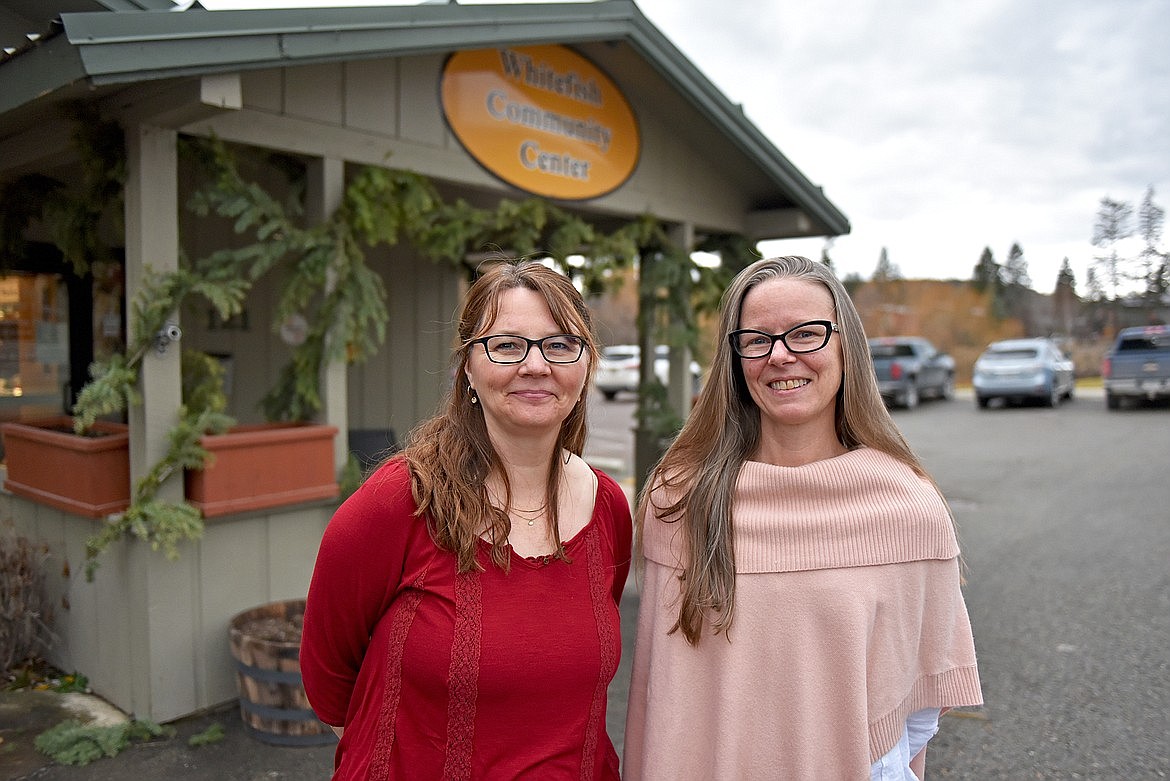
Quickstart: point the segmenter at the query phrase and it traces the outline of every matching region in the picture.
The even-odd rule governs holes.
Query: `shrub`
[[[43,565],[48,556],[47,546],[35,546],[27,539],[6,530],[0,533],[0,672],[7,671],[19,662],[44,653],[50,649],[52,634],[50,630],[51,615],[45,591],[45,578]]]

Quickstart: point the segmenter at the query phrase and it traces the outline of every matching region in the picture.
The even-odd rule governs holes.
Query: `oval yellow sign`
[[[445,62],[439,95],[446,122],[460,143],[477,162],[502,180],[532,194],[563,200],[582,200],[606,194],[624,183],[636,168],[641,140],[633,111],[614,83],[588,60],[563,46],[552,45],[471,50],[455,53]]]

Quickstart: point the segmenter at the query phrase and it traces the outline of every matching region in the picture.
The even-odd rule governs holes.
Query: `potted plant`
[[[240,512],[259,510],[300,502],[335,498],[340,491],[333,465],[333,441],[339,430],[332,426],[294,422],[235,426],[220,434],[209,434],[200,438],[200,444],[209,456],[203,469],[187,469],[185,473],[185,497],[205,518]]]
[[[84,436],[74,434],[72,417],[59,416],[32,422],[7,422],[0,425],[8,467],[3,487],[10,492],[83,517],[99,518],[124,510],[130,501],[129,451],[128,427],[124,424],[101,421],[94,424]]]
[[[87,575],[92,576],[99,553],[128,531],[175,558],[179,541],[200,537],[203,516],[337,496],[338,486],[333,467],[333,441],[337,428],[290,421],[307,410],[314,397],[305,389],[307,383],[293,372],[296,404],[272,432],[229,430],[235,422],[226,415],[220,365],[208,356],[185,352],[183,402],[164,457],[130,487],[128,433],[124,424],[106,422],[140,400],[137,388],[143,358],[153,349],[166,350],[171,341],[164,336],[175,314],[189,298],[201,297],[225,320],[238,313],[255,280],[272,267],[229,252],[218,252],[164,275],[148,271],[132,308],[127,350],[91,367],[91,378],[79,395],[73,417],[4,425],[10,491],[85,517],[104,518],[106,522],[87,544]],[[118,144],[104,143],[96,155],[93,143],[80,145],[96,184],[69,198],[60,187],[40,188],[49,195],[40,208],[24,206],[24,217],[46,219],[60,249],[81,269],[93,254],[92,239],[73,235],[79,231],[91,236],[104,208],[120,198],[124,167]],[[166,502],[157,498],[159,487],[175,473],[206,471],[207,478],[189,479],[193,502]],[[216,147],[217,154],[203,158],[217,164],[216,180],[239,182],[222,147]],[[273,438],[283,454],[308,441],[296,454],[299,471],[271,460]],[[302,266],[293,262],[293,278],[304,289],[314,289],[313,282],[296,273]],[[215,451],[226,445],[231,457],[217,470]],[[268,440],[266,455],[249,457],[248,448]],[[239,480],[240,462],[255,466],[248,480]],[[224,493],[232,488],[251,495],[246,503]],[[308,273],[324,276],[329,265],[308,266]],[[29,188],[17,187],[0,200],[18,196]],[[281,212],[264,201],[259,211]],[[119,198],[108,199],[111,182]],[[4,235],[6,245],[18,237]],[[280,255],[296,249],[282,246]],[[315,384],[316,366],[310,368]]]

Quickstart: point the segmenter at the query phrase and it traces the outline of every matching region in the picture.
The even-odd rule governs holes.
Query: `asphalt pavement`
[[[64,695],[24,691],[0,693],[0,780],[5,781],[158,781],[173,779],[190,779],[194,781],[319,781],[330,777],[332,765],[333,746],[305,747],[282,747],[261,742],[247,733],[235,702],[168,724],[177,731],[174,737],[146,742],[133,742],[117,756],[98,759],[84,766],[61,765],[36,751],[32,744],[37,734],[69,718],[86,718],[70,707],[72,700]],[[222,725],[224,732],[222,740],[193,748],[188,742],[192,736],[203,734],[214,724]]]

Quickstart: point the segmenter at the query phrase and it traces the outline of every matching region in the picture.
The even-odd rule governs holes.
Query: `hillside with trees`
[[[1024,336],[1028,331],[1018,319],[996,316],[996,300],[990,291],[980,291],[972,283],[952,281],[895,279],[865,283],[855,289],[852,295],[869,337],[912,335],[924,336],[955,359],[957,380],[962,383],[969,381],[972,364],[986,345],[992,341]]]
[[[921,335],[955,358],[958,382],[969,382],[973,363],[986,345],[995,340],[1029,336],[1048,336],[1058,340],[1076,363],[1078,377],[1098,376],[1103,354],[1119,327],[1170,322],[1170,254],[1161,250],[1165,210],[1156,203],[1153,187],[1148,188],[1136,210],[1131,203],[1102,197],[1092,232],[1092,243],[1098,250],[1080,295],[1070,261],[1065,257],[1051,288],[1031,278],[1024,247],[1014,242],[1001,264],[990,247],[983,249],[967,280],[904,280],[896,263],[883,247],[870,280],[853,275],[843,279],[860,313],[868,336]],[[591,301],[602,344],[617,344],[635,340],[636,272],[626,268],[623,281]],[[706,366],[715,335],[712,315],[699,313],[698,361]],[[832,267],[827,245],[819,260]]]

